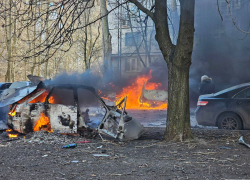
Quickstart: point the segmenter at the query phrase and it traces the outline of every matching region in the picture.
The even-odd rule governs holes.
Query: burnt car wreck
[[[35,131],[45,130],[49,132],[57,131],[59,133],[63,133],[72,134],[77,133],[81,134],[85,131],[90,129],[96,132],[107,135],[120,140],[129,140],[138,139],[143,134],[144,130],[143,126],[135,119],[130,116],[125,110],[126,104],[126,96],[117,106],[108,106],[97,94],[94,88],[88,86],[73,84],[54,84],[51,82],[41,81],[30,93],[21,99],[17,98],[13,103],[13,96],[11,100],[7,99],[0,104],[4,105],[10,105],[10,111],[8,117],[8,126],[14,130],[24,134]]]
[[[146,82],[143,86],[140,98],[139,99],[140,103],[142,104],[146,103],[152,105],[150,106],[155,107],[163,105],[168,103],[168,92],[165,90],[148,90],[145,88],[146,84]]]

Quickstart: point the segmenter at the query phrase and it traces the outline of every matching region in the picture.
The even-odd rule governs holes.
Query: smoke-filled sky
[[[190,93],[191,101],[196,99],[198,95],[198,89],[200,81],[200,77],[203,75],[207,75],[212,78],[215,83],[216,91],[219,91],[226,88],[246,82],[250,82],[250,35],[245,34],[237,29],[233,24],[229,11],[228,6],[225,0],[219,0],[219,6],[220,12],[219,14],[217,3],[216,1],[206,0],[196,1],[195,10],[195,24],[194,45],[192,59],[192,63],[190,71]],[[232,15],[236,23],[242,30],[250,32],[250,0],[232,0],[230,4]]]
[[[250,64],[250,35],[245,34],[236,29],[230,16],[227,4],[225,0],[220,0],[219,7],[223,20],[221,19],[216,1],[200,0],[196,1],[195,12],[195,28],[194,45],[191,70],[190,75],[193,80],[199,81],[201,76],[205,74],[213,78],[216,85],[216,90],[221,90],[228,87],[242,83],[250,82],[250,70],[249,72]],[[250,0],[235,0],[231,2],[230,7],[232,12],[232,16],[235,20],[236,23],[242,30],[250,32]]]

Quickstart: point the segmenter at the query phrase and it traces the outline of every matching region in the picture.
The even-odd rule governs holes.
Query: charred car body
[[[57,131],[60,133],[81,133],[81,131],[87,128],[94,129],[98,132],[108,135],[121,140],[130,140],[139,138],[144,132],[143,126],[135,119],[130,116],[125,110],[126,102],[126,97],[116,106],[108,106],[96,93],[94,88],[88,86],[72,84],[53,84],[50,82],[40,82],[32,92],[18,101],[11,104],[11,110],[8,119],[8,125],[13,129],[21,133],[28,133],[32,131],[46,130],[50,132]]]
[[[208,126],[216,126],[220,129],[238,130],[245,129],[250,129],[250,83],[244,83],[246,84],[241,84],[221,91],[214,94],[208,94],[200,96],[197,104],[196,115],[196,119],[199,125]]]
[[[142,104],[146,103],[151,105],[152,107],[159,106],[163,104],[167,104],[168,100],[168,92],[165,90],[148,90],[145,88],[146,84],[146,82],[143,86],[140,98],[139,99],[140,103]]]

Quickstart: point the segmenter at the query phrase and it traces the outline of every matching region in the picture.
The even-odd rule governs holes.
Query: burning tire
[[[219,118],[218,123],[218,127],[219,129],[236,130],[241,130],[243,127],[241,119],[239,116],[233,113],[226,113],[222,115]]]

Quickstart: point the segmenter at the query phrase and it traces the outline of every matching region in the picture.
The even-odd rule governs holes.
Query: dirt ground
[[[147,128],[145,134],[138,140],[126,142],[120,142],[104,136],[97,136],[96,139],[87,139],[83,137],[74,137],[55,133],[39,132],[31,133],[25,136],[21,135],[19,139],[10,141],[6,136],[6,132],[0,132],[0,179],[10,180],[31,179],[108,179],[174,179],[250,179],[250,173],[249,169],[250,161],[250,149],[246,146],[238,143],[238,139],[242,136],[246,142],[250,143],[250,131],[229,131],[214,129],[209,129],[193,128],[192,130],[196,138],[194,142],[169,143],[162,141],[162,136],[165,128]],[[91,141],[88,143],[78,143],[76,148],[70,149],[63,149],[62,146],[67,144],[86,140]]]

